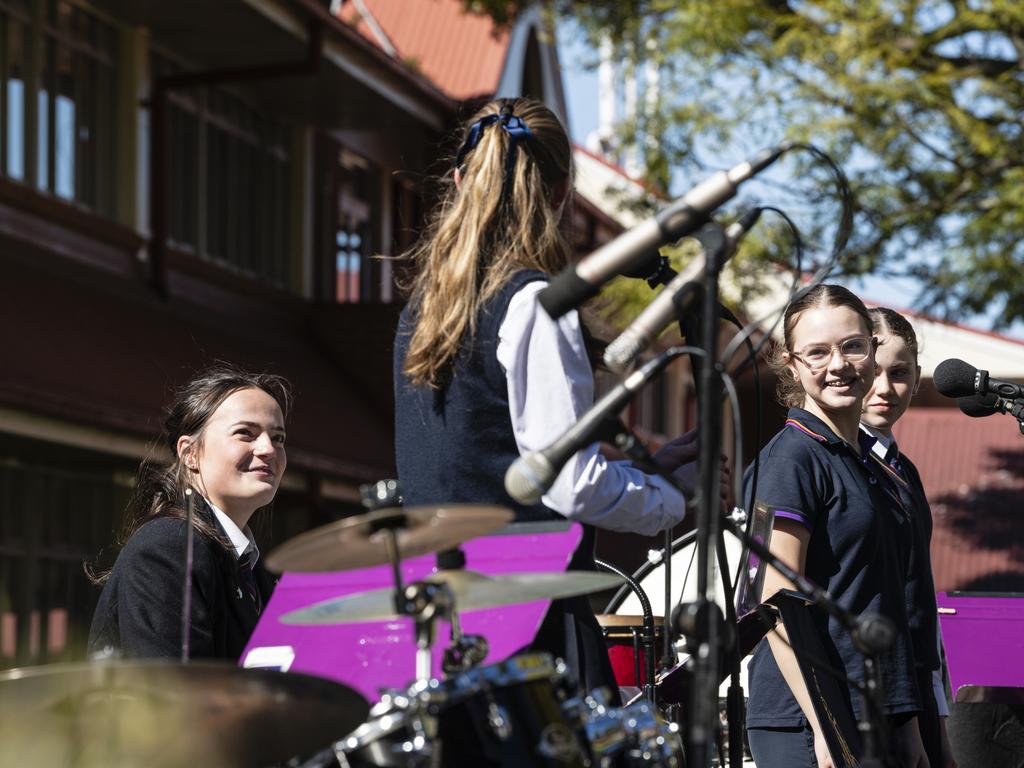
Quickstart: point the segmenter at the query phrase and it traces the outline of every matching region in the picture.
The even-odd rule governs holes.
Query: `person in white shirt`
[[[254,513],[272,503],[286,466],[285,421],[290,400],[289,385],[281,376],[254,374],[221,365],[194,378],[179,392],[167,411],[163,440],[175,458],[166,466],[147,461],[140,466],[139,481],[119,542],[122,547],[111,570],[90,573],[103,588],[90,630],[88,648],[91,655],[179,658],[183,651],[183,612],[188,504],[193,504],[192,587],[189,642],[189,657],[238,660],[275,583],[259,561],[259,551],[248,524]]]
[[[680,523],[685,513],[685,498],[672,484],[622,461],[608,461],[594,443],[570,458],[540,504],[526,505],[515,502],[503,489],[504,472],[519,456],[548,447],[594,403],[593,374],[578,313],[572,310],[556,322],[539,306],[537,296],[550,277],[568,265],[572,256],[559,222],[571,189],[571,143],[556,116],[540,102],[528,99],[500,99],[485,105],[467,124],[447,190],[423,239],[406,256],[415,266],[409,302],[402,315],[395,346],[396,462],[405,504],[416,505],[459,502],[500,504],[514,509],[517,520],[571,519],[584,523],[585,537],[570,567],[593,568],[594,527],[652,534]],[[533,647],[563,656],[585,689],[613,682],[601,634],[586,600],[555,601]],[[655,456],[661,465],[692,488],[696,442],[692,433],[664,446]]]

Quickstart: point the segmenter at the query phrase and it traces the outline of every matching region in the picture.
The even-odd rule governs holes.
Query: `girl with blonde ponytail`
[[[570,250],[559,224],[572,185],[571,143],[556,116],[541,103],[527,99],[502,99],[487,104],[468,123],[441,202],[422,241],[407,255],[416,267],[409,303],[402,314],[395,345],[396,461],[405,504],[420,505],[462,502],[500,504],[515,510],[517,520],[575,519],[584,524],[585,536],[569,567],[593,568],[594,527],[653,534],[681,521],[685,504],[681,494],[659,478],[645,474],[625,462],[607,462],[595,443],[571,458],[540,505],[517,504],[504,490],[502,477],[518,456],[545,448],[577,420],[593,403],[593,377],[577,312],[571,312],[555,322],[538,306],[537,295],[551,276],[570,263]],[[614,683],[600,630],[585,598],[554,602],[533,646],[564,658],[584,689]],[[693,434],[663,447],[656,458],[672,472],[696,456]]]

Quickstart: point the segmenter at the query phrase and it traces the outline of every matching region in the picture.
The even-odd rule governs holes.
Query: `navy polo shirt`
[[[791,408],[784,428],[762,449],[756,499],[776,508],[776,517],[794,519],[811,531],[804,573],[818,585],[828,590],[840,606],[856,615],[867,611],[881,613],[894,621],[898,629],[896,643],[880,661],[888,714],[911,712],[920,709],[912,649],[905,608],[906,554],[912,533],[907,514],[881,472],[867,459],[863,460],[820,419],[804,409]],[[748,727],[781,727],[805,725],[807,721],[777,666],[766,639],[759,642],[749,666]],[[818,607],[810,608],[819,627],[829,662],[855,681],[863,681],[863,660],[845,628]],[[859,716],[860,696],[851,687],[850,700],[855,715]],[[745,498],[749,498],[751,474],[747,471]]]

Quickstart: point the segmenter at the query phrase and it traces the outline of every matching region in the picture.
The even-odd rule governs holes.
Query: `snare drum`
[[[642,644],[643,628],[643,617],[634,615],[598,614],[597,619],[605,639],[615,679],[619,686],[640,688],[647,682],[645,671],[646,653]],[[655,639],[654,654],[657,659],[662,646],[664,634],[664,625],[662,617],[654,616]]]

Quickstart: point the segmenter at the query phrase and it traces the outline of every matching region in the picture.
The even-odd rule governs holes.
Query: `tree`
[[[553,11],[579,21],[594,42],[609,34],[624,58],[639,50],[662,69],[658,108],[638,120],[634,135],[654,138],[645,144],[648,168],[663,185],[671,168],[695,178],[727,146],[760,147],[785,137],[820,145],[847,170],[856,199],[855,227],[844,258],[844,272],[916,277],[924,287],[917,303],[944,314],[997,311],[1001,327],[1024,317],[1024,86],[1024,4],[1017,0],[636,0],[554,0]],[[809,240],[823,240],[822,226],[835,220],[831,180],[804,163],[793,176],[810,206],[799,222]],[[506,22],[527,2],[474,0],[471,6]]]

